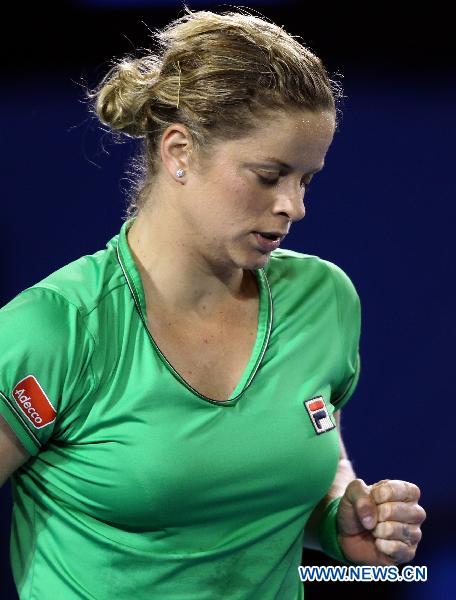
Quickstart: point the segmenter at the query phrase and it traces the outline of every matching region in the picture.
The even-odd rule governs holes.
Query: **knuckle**
[[[419,499],[421,495],[420,489],[417,485],[412,483],[408,483],[410,489],[411,495],[411,496],[417,500],[419,500]]]
[[[363,493],[368,494],[370,493],[371,487],[372,486],[367,485],[363,479],[358,478],[358,479],[355,480],[356,484]]]
[[[415,556],[416,550],[416,546],[411,546],[413,547],[407,547],[407,552],[405,553],[405,557],[403,561],[401,562],[410,562]]]
[[[422,537],[422,532],[420,528],[416,528],[412,533],[410,539],[413,545],[416,545],[421,541]]]
[[[418,523],[422,523],[426,518],[427,516],[425,511],[424,508],[419,505],[417,505],[416,508],[416,519]]]

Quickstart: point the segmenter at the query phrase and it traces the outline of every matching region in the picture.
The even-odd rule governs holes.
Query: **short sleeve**
[[[94,344],[93,339],[87,329],[78,308],[70,303],[60,294],[45,288],[31,287],[21,293],[0,309],[0,412],[29,453],[36,455],[61,426],[65,415],[93,383],[90,361]]]
[[[337,380],[332,387],[331,402],[336,410],[340,410],[347,402],[354,392],[359,379],[361,366],[359,349],[361,326],[361,308],[359,296],[352,282],[345,272],[335,264],[325,261],[330,269],[334,285],[337,304],[340,352],[338,374]]]

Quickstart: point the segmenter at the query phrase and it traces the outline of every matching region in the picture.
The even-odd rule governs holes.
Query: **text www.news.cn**
[[[406,582],[423,582],[427,581],[427,567],[406,565],[400,572],[398,567],[394,565],[386,566],[370,566],[358,565],[356,566],[299,566],[298,569],[301,581],[334,581],[349,582],[353,581]]]

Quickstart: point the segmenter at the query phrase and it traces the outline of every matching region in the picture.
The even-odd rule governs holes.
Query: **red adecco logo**
[[[37,380],[32,374],[17,383],[14,388],[12,395],[23,413],[35,428],[39,429],[53,422],[56,417],[56,411]]]

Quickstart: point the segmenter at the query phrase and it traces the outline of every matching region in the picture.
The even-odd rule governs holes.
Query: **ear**
[[[187,175],[189,167],[189,159],[192,148],[192,138],[187,128],[179,123],[176,123],[169,126],[162,135],[160,146],[161,157],[165,170],[172,179],[181,184],[185,181],[185,176],[178,178],[176,172],[181,168]]]

